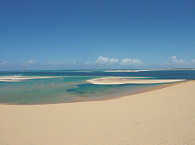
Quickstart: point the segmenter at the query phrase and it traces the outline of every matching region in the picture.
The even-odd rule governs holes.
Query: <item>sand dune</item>
[[[140,79],[143,78],[145,77],[103,77],[104,78],[100,78],[87,80],[88,83],[95,84],[104,85],[119,84],[148,84],[163,83],[170,83],[177,82],[186,81],[182,79]],[[136,78],[140,78],[138,79]]]
[[[0,145],[195,145],[195,81],[189,81],[169,87],[139,94],[123,97],[118,99],[103,101],[85,102],[64,104],[42,105],[0,105]]]

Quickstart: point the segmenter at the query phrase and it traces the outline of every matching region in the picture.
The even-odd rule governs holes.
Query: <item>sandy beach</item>
[[[100,78],[87,80],[88,83],[99,85],[104,85],[121,84],[151,84],[168,83],[172,83],[186,81],[182,79],[144,79],[144,77],[102,77],[104,78]],[[147,78],[146,76],[145,78]]]
[[[122,97],[118,99],[101,101],[69,103],[63,104],[39,105],[0,105],[0,145],[58,145],[62,144],[71,145],[172,145],[195,145],[195,95],[195,81],[188,81],[161,89],[134,95]]]

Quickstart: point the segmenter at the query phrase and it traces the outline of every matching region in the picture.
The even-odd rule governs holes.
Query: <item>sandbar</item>
[[[88,83],[100,85],[106,85],[123,84],[153,84],[168,83],[172,83],[186,81],[183,79],[144,79],[144,76],[143,79],[140,79],[141,77],[102,77],[104,78],[100,78],[87,80]],[[140,78],[138,79],[136,78]]]

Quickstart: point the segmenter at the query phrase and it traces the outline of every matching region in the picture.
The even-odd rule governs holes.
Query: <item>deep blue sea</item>
[[[195,70],[167,70],[151,71],[129,72],[106,72],[102,71],[82,70],[62,70],[58,71],[19,71],[15,72],[3,71],[0,72],[0,76],[11,76],[15,75],[22,76],[61,76],[56,78],[26,80],[18,82],[0,82],[0,103],[7,104],[42,104],[61,103],[65,103],[83,101],[99,100],[104,99],[108,99],[125,95],[141,91],[146,88],[150,88],[160,84],[141,84],[137,85],[133,84],[115,85],[96,85],[87,83],[86,80],[96,78],[108,76],[115,76],[138,77],[151,77],[157,79],[180,79],[195,80]]]

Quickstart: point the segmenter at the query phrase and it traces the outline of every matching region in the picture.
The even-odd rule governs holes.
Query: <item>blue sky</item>
[[[194,0],[131,0],[120,0],[116,1],[112,0],[16,0],[2,0],[0,3],[0,69],[51,68],[79,68],[108,67],[113,68],[117,66],[122,68],[145,67],[195,67],[195,4]]]

